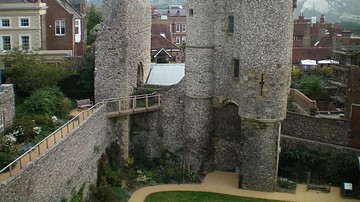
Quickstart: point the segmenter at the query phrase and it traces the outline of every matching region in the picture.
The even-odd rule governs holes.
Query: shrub
[[[292,71],[292,75],[293,79],[300,79],[302,75],[301,68],[296,68]]]
[[[282,187],[286,189],[292,190],[296,190],[297,184],[295,182],[288,180],[279,180],[278,182],[280,187]]]
[[[322,75],[327,78],[331,77],[332,76],[334,71],[333,67],[332,67],[326,66],[328,67],[323,67],[322,70]]]
[[[25,99],[24,104],[20,108],[20,113],[27,115],[41,114],[42,115],[51,117],[54,115],[61,117],[63,117],[69,112],[72,107],[71,101],[64,97],[63,93],[57,88],[53,87],[46,87],[35,92],[29,97]]]
[[[325,90],[324,85],[322,81],[319,76],[314,75],[310,75],[310,76],[305,77],[300,80],[300,87],[302,92],[309,97],[316,100],[324,97],[325,93]]]

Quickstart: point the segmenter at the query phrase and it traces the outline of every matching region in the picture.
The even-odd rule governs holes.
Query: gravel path
[[[129,202],[143,202],[148,195],[152,193],[170,191],[192,191],[209,192],[240,196],[258,198],[279,200],[283,201],[300,202],[359,202],[360,200],[356,200],[346,199],[340,197],[340,188],[336,187],[331,187],[331,193],[324,193],[317,191],[306,191],[306,185],[298,184],[297,189],[295,194],[283,193],[277,192],[273,193],[252,191],[240,189],[237,188],[238,184],[237,178],[234,173],[224,172],[214,172],[208,174],[205,178],[201,184],[189,184],[167,185],[162,185],[145,187],[134,192],[130,198]]]

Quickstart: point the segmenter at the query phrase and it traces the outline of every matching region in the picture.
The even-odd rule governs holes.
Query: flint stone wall
[[[4,112],[3,113],[4,117],[5,130],[12,126],[15,116],[15,98],[13,86],[12,84],[4,84],[0,86],[0,113]]]
[[[34,161],[30,163],[21,171],[7,181],[0,183],[0,201],[60,201],[64,198],[71,198],[73,189],[77,190],[85,183],[85,195],[88,194],[89,185],[96,183],[97,177],[98,161],[101,155],[114,139],[107,127],[107,120],[105,116],[105,107],[101,107],[84,123],[79,126],[76,130],[62,140],[54,147],[39,157]]]
[[[282,134],[283,134],[295,137],[307,139],[321,142],[345,146],[349,145],[350,137],[350,132],[349,134],[350,126],[350,121],[343,119],[320,118],[288,112],[287,117],[284,121],[282,125]]]

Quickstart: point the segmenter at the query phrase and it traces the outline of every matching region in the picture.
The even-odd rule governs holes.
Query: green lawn
[[[247,198],[235,196],[219,194],[202,192],[183,192],[177,191],[179,192],[163,192],[155,193],[150,195],[146,198],[145,202],[280,202],[278,201],[273,200],[257,199]]]

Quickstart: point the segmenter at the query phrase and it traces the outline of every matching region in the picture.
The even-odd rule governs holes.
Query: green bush
[[[302,73],[301,68],[296,68],[292,71],[292,75],[293,79],[300,79],[302,75]]]
[[[327,78],[331,77],[332,76],[334,71],[333,67],[332,67],[326,66],[328,67],[323,67],[322,70],[322,75]]]
[[[47,87],[37,91],[33,93],[30,97],[26,98],[23,104],[19,109],[19,113],[27,115],[41,114],[42,115],[51,117],[55,115],[56,116],[63,117],[68,114],[68,113],[72,107],[71,101],[67,99],[59,89],[55,87]]]
[[[300,87],[302,92],[306,95],[312,99],[316,100],[324,98],[325,94],[325,90],[323,82],[320,77],[319,77],[315,75],[311,75],[309,76],[303,77],[300,81]]]
[[[287,180],[282,180],[278,181],[279,186],[284,188],[287,189],[292,190],[296,190],[297,184],[295,182]]]

